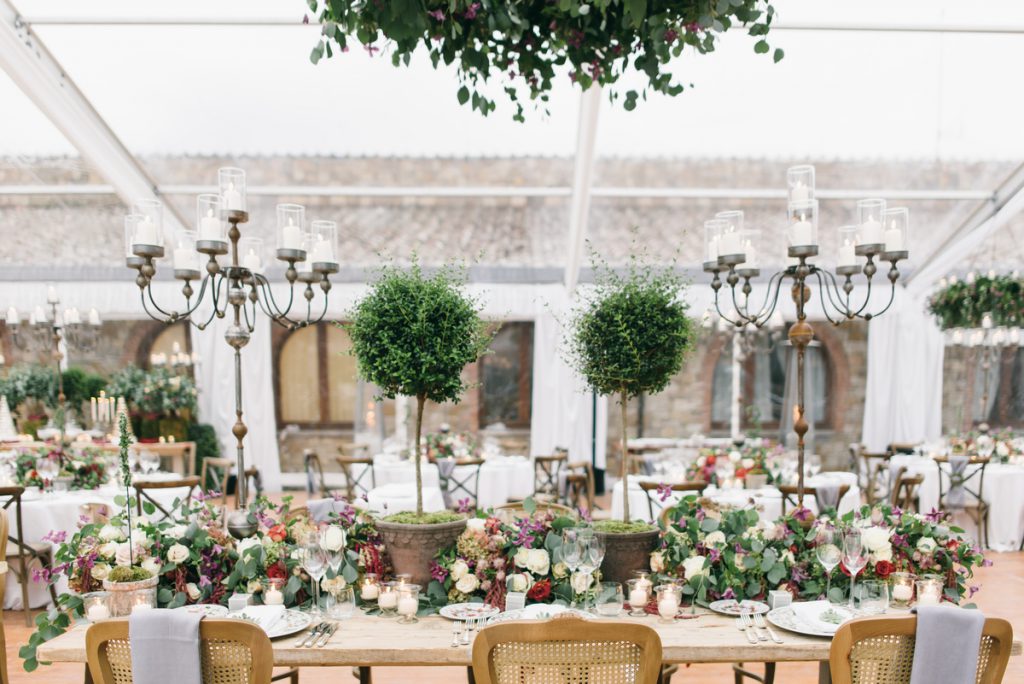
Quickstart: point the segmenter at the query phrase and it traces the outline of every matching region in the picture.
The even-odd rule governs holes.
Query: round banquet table
[[[120,511],[120,507],[115,504],[115,498],[125,492],[119,487],[106,485],[96,490],[75,490],[22,496],[22,522],[25,543],[42,543],[44,537],[52,531],[63,531],[69,539],[78,529],[82,506],[88,504],[106,505],[112,515]],[[7,572],[4,609],[22,609],[21,591],[14,573]],[[29,600],[31,607],[41,607],[47,605],[51,599],[44,583],[32,581],[30,575]],[[152,490],[149,494],[168,509],[175,499],[186,496],[188,491],[185,487],[162,490]],[[155,473],[144,477],[148,481],[168,481],[180,479],[180,475],[168,473]],[[58,595],[68,590],[66,579],[61,578],[56,587]],[[10,519],[10,533],[12,537],[16,534],[15,521]],[[138,474],[137,479],[142,482],[144,476]],[[16,551],[13,545],[8,546],[9,551]],[[33,563],[32,568],[38,568],[38,563]]]
[[[374,488],[367,493],[367,510],[383,515],[400,512],[416,510],[416,491],[414,483],[391,483]],[[445,505],[440,488],[436,486],[429,486],[425,484],[423,488],[423,512],[432,512],[445,510]]]
[[[522,456],[490,457],[481,465],[477,493],[478,507],[491,508],[505,503],[510,499],[522,499],[533,493],[534,477],[534,468],[531,460]],[[392,484],[415,484],[415,464],[408,460],[399,460],[397,456],[381,454],[374,458],[374,481],[377,488]],[[432,463],[424,463],[421,471],[424,487],[440,488],[440,478],[438,466]],[[453,477],[461,481],[471,475],[475,466],[454,466]],[[450,484],[449,488],[455,501],[464,496],[463,492]]]
[[[1024,495],[1024,465],[1004,464],[992,464],[986,466],[982,496],[989,505],[989,547],[995,551],[1015,551],[1019,549],[1024,533]],[[905,467],[908,474],[923,474],[923,481],[918,490],[920,512],[927,512],[939,507],[939,475],[937,463],[930,456],[912,455],[895,455],[890,458],[890,477],[893,482],[899,470]],[[978,467],[968,465],[964,475],[968,476]],[[977,480],[968,480],[967,487],[977,488]],[[970,529],[975,526],[968,519],[957,521],[968,523]]]

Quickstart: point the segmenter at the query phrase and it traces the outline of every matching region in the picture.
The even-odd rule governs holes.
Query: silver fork
[[[759,643],[758,638],[752,632],[748,630],[745,622],[742,615],[737,618],[736,624],[738,629],[745,634],[748,640],[751,644],[755,644]]]
[[[780,644],[784,642],[771,627],[770,627],[762,614],[756,614],[753,619],[756,626],[762,628],[766,632],[773,642]]]
[[[753,633],[758,641],[768,641],[768,636],[758,631],[749,614],[742,614],[742,618],[746,627],[748,632],[753,632]]]
[[[453,621],[452,635],[452,639],[451,648],[456,648],[460,646],[461,640],[462,625],[461,621]]]
[[[326,623],[321,622],[315,625],[308,634],[307,634],[296,643],[296,648],[302,648],[312,643],[312,641],[320,635],[326,627]]]
[[[318,641],[314,641],[313,647],[321,648],[325,646],[338,629],[338,623],[329,623],[325,631]]]

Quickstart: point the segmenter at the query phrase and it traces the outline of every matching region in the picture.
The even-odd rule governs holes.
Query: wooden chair
[[[235,459],[223,457],[210,457],[203,460],[201,467],[201,473],[199,478],[200,488],[205,491],[215,491],[219,493],[222,507],[228,505],[229,490],[231,490],[231,470],[235,463]],[[262,477],[257,467],[250,466],[245,471],[249,491],[258,494],[262,493]]]
[[[511,502],[494,508],[495,515],[506,522],[511,522],[516,519],[523,519],[531,517],[526,512],[523,502]],[[557,503],[551,502],[537,501],[535,510],[532,517],[536,517],[545,515],[550,513],[557,517],[565,516],[575,518],[576,514],[571,508]]]
[[[304,466],[307,480],[306,487],[307,494],[311,496],[317,496],[320,498],[326,498],[332,495],[327,486],[321,461],[316,451],[311,449],[305,449],[303,454],[304,460]]]
[[[376,487],[376,483],[372,457],[366,456],[354,456],[344,455],[342,446],[338,448],[342,454],[335,458],[345,476],[345,484],[346,496],[349,501],[354,501]],[[362,468],[357,477],[355,471]],[[369,478],[369,487],[365,482]]]
[[[778,485],[777,487],[782,495],[782,511],[784,516],[790,509],[798,508],[798,487],[794,485]],[[817,488],[804,486],[804,492],[805,498],[808,496],[814,497],[820,513],[824,508],[818,497],[818,493]],[[850,488],[850,485],[840,485],[838,489],[837,507]]]
[[[655,630],[645,625],[623,622],[593,622],[573,617],[557,617],[546,622],[518,621],[494,624],[481,630],[475,638],[472,651],[473,673],[476,684],[495,684],[499,682],[528,681],[532,684],[560,684],[571,681],[575,684],[614,682],[625,684],[653,684],[659,681],[661,672],[662,647],[660,638]]]
[[[911,615],[895,617],[876,617],[853,619],[839,627],[832,642],[830,654],[830,670],[833,684],[909,684],[913,659],[917,616]],[[1006,669],[1012,644],[1012,627],[1007,620],[996,618],[987,618],[984,625],[979,653],[977,684],[996,684],[1001,681]]]
[[[170,459],[173,463],[171,472],[175,471],[186,477],[195,476],[196,442],[159,442],[157,443],[139,443],[131,448],[138,450],[145,450],[159,455],[162,459]]]
[[[454,468],[441,484],[442,492],[447,492],[449,500],[456,503],[467,498],[471,501],[473,508],[477,507],[480,470],[485,461],[481,459],[466,459],[457,461]],[[460,468],[464,469],[468,468],[470,472],[457,473]]]
[[[576,462],[566,463],[565,492],[564,503],[576,510],[586,510],[592,513],[596,507],[595,483],[592,465],[589,461],[578,461]]]
[[[567,462],[568,454],[564,452],[553,455],[534,457],[534,470],[535,482],[534,497],[538,500],[542,499],[554,501],[561,499],[560,492],[560,478],[561,470]]]
[[[7,666],[5,629],[2,620],[0,620],[0,684],[8,684],[9,680]],[[6,553],[9,530],[9,523],[6,510],[0,508],[0,557],[6,558]],[[0,561],[0,606],[3,606],[5,597],[7,565],[6,561]]]
[[[947,511],[952,509],[948,503],[948,497],[952,489],[958,484],[963,487],[965,494],[964,511],[977,525],[980,539],[983,543],[985,548],[989,548],[988,522],[990,507],[983,497],[984,480],[986,467],[990,461],[990,457],[972,456],[968,457],[967,466],[959,479],[953,472],[949,457],[936,455],[935,460],[939,473],[939,494],[938,509]]]
[[[863,476],[858,478],[868,504],[873,504],[882,498],[889,498],[889,463],[892,453],[888,450],[884,453],[868,452],[864,445],[850,445],[851,451],[856,450],[856,461],[863,461]],[[879,493],[880,488],[883,493]]]
[[[202,678],[204,684],[262,684],[271,680],[273,668],[273,654],[270,640],[259,626],[238,620],[207,618],[200,623]],[[86,650],[89,672],[95,684],[132,684],[128,619],[119,619],[94,623],[86,633]]]
[[[662,485],[658,483],[646,481],[642,481],[638,483],[645,494],[647,501],[649,513],[649,520],[653,521],[655,517],[653,497],[658,495],[658,490]],[[701,495],[707,487],[708,483],[701,481],[689,481],[687,482],[668,485],[669,489],[673,492],[688,492]]]
[[[12,507],[15,515],[15,536],[11,536],[9,526],[8,533],[3,537],[5,546],[4,563],[18,580],[21,590],[23,608],[27,627],[32,625],[32,611],[29,599],[29,583],[31,579],[30,567],[33,561],[38,561],[43,568],[53,567],[53,548],[49,542],[25,542],[22,520],[22,498],[25,487],[17,486],[0,487],[0,497],[3,501],[0,508],[8,517]],[[50,597],[55,607],[57,602],[55,587],[51,584],[49,588]],[[14,551],[6,551],[6,545],[9,541],[15,545]],[[7,563],[13,559],[17,559],[16,568]]]
[[[918,489],[923,484],[924,478],[923,474],[909,475],[907,467],[901,467],[894,478],[890,503],[906,512],[918,512]]]
[[[188,488],[185,499],[191,499],[196,489],[199,488],[200,478],[194,476],[172,481],[146,482],[138,482],[133,485],[136,493],[137,515],[142,515],[144,501],[150,503],[166,517],[172,517],[172,511],[165,507],[148,493],[149,491],[182,488]]]

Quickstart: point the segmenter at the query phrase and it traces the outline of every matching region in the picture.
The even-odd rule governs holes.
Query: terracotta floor
[[[989,556],[994,562],[993,567],[981,569],[975,577],[982,587],[974,601],[990,616],[1006,618],[1012,622],[1016,639],[1024,639],[1024,553],[994,553]],[[44,666],[32,674],[24,672],[17,654],[20,646],[27,641],[30,630],[25,626],[23,612],[4,611],[4,623],[7,645],[6,654],[11,684],[78,683],[82,681],[83,666],[67,664]],[[451,684],[465,681],[465,670],[454,668],[374,668],[375,684]],[[690,684],[728,683],[733,681],[731,668],[721,665],[693,665],[682,668],[672,681]],[[817,664],[779,664],[776,680],[779,684],[814,684],[817,680]],[[302,670],[300,680],[304,684],[321,684],[352,681],[349,668],[309,668]],[[1024,682],[1024,656],[1012,657],[1004,682]]]

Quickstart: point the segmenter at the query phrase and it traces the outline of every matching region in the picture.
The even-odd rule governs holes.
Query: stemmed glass
[[[315,617],[320,617],[322,613],[320,607],[320,584],[327,568],[327,554],[321,546],[317,538],[308,539],[300,550],[302,567],[311,578],[313,586],[313,602],[309,613]]]
[[[861,530],[854,527],[847,530],[843,539],[843,555],[842,562],[850,573],[851,577],[849,608],[854,609],[855,584],[857,575],[863,570],[867,563],[867,555],[864,550]]]
[[[578,543],[580,548],[580,558],[578,566],[579,572],[582,573],[587,580],[585,585],[589,590],[590,584],[590,578],[593,572],[600,566],[596,560],[597,554],[595,547],[600,543],[597,537],[591,536],[587,536],[580,539]],[[583,610],[587,610],[589,605],[589,601],[586,593],[584,593],[583,604]],[[603,548],[600,553],[601,558],[603,558]]]
[[[327,564],[331,571],[332,577],[339,577],[346,547],[344,530],[337,526],[327,526],[320,531],[319,540],[320,547],[323,549],[326,556]],[[341,547],[336,549],[330,543],[328,537],[331,533],[341,531]],[[327,612],[332,613],[337,611],[332,608]],[[337,595],[332,594],[336,600]],[[337,601],[334,606],[338,606]]]
[[[560,549],[563,561],[570,570],[570,579],[580,566],[583,550],[578,528],[566,528],[562,530],[561,539],[561,545]],[[575,606],[575,591],[573,595],[572,605]]]
[[[830,589],[831,573],[839,563],[842,557],[842,552],[838,545],[839,539],[839,532],[833,527],[828,525],[820,527],[817,533],[815,551],[818,562],[824,567],[827,578],[826,599],[830,600]]]
[[[587,551],[589,555],[589,559],[592,564],[592,568],[588,574],[589,581],[589,575],[601,567],[605,554],[605,542],[604,538],[594,534],[589,540]],[[591,584],[588,580],[588,586]]]

